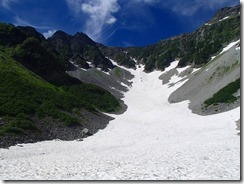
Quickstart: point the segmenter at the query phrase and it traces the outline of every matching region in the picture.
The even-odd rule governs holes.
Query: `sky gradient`
[[[109,46],[145,46],[166,38],[184,33],[188,33],[195,30],[211,18],[218,9],[228,6],[234,6],[240,4],[240,0],[152,0],[0,0],[0,22],[4,22],[11,23],[15,25],[30,26],[34,27],[41,33],[48,37],[52,35],[57,30],[61,30],[71,34],[78,32],[83,32],[90,36],[94,41],[102,43]]]

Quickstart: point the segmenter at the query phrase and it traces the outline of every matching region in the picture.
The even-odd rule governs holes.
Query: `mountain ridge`
[[[58,30],[51,38],[46,39],[32,27],[15,26],[10,24],[0,23],[0,74],[2,74],[2,99],[0,106],[0,136],[7,136],[0,141],[0,146],[8,146],[20,142],[31,141],[28,136],[32,136],[31,130],[36,129],[43,132],[34,136],[32,141],[36,141],[59,138],[70,140],[88,136],[80,133],[81,129],[88,128],[90,134],[96,133],[101,128],[105,128],[111,118],[102,114],[102,112],[123,113],[127,107],[123,102],[124,93],[128,91],[132,84],[131,80],[134,76],[126,68],[135,69],[139,66],[144,68],[144,72],[149,73],[156,70],[163,71],[175,60],[179,60],[177,67],[191,66],[189,70],[185,71],[186,76],[190,75],[194,68],[205,67],[211,61],[212,57],[219,55],[220,51],[229,43],[240,39],[240,6],[219,10],[211,20],[192,33],[175,36],[145,47],[130,47],[126,48],[105,46],[90,39],[86,34],[77,32],[74,36]],[[171,102],[190,99],[188,93],[185,98],[180,89],[169,98]],[[44,122],[50,122],[50,130],[46,130]],[[228,86],[226,81],[220,87]],[[10,73],[14,76],[7,77],[6,73]],[[15,88],[11,88],[10,84],[16,84]],[[8,64],[13,67],[12,71],[8,68]],[[37,114],[42,114],[44,119],[40,118]],[[27,79],[25,73],[31,73]],[[168,76],[174,75],[175,69]],[[68,135],[74,131],[73,137]],[[32,96],[28,102],[28,95]],[[64,125],[65,121],[70,127]],[[18,71],[21,71],[18,79]],[[29,83],[32,79],[35,83]],[[238,71],[239,64],[236,65]],[[7,138],[12,140],[7,142]],[[29,107],[30,102],[33,106]],[[215,92],[221,89],[217,88]],[[33,91],[28,93],[25,91]],[[61,128],[57,125],[61,124]],[[10,85],[3,85],[5,83]]]
[[[240,33],[240,6],[234,6],[236,7],[226,8],[219,10],[209,22],[218,20],[217,23],[208,25],[204,24],[194,32],[177,36],[172,37],[161,41],[155,44],[145,47],[141,49],[134,48],[124,49],[126,51],[138,60],[141,60],[145,65],[145,71],[150,72],[154,70],[154,69],[163,70],[174,60],[180,58],[179,67],[182,67],[191,64],[195,67],[201,66],[209,61],[212,56],[217,54],[221,49],[223,47],[230,42],[239,39]],[[221,21],[222,17],[231,16],[224,20]],[[209,47],[209,43],[211,43],[211,47]]]

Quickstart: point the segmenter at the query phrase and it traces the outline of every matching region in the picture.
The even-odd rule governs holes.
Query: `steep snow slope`
[[[137,70],[128,70],[136,77],[132,80],[133,84],[131,88],[125,95],[124,101],[128,105],[128,109],[123,115],[113,115],[116,119],[111,121],[107,128],[88,138],[81,142],[77,141],[66,142],[62,141],[53,141],[41,142],[34,144],[25,144],[12,147],[8,150],[4,149],[0,149],[0,178],[5,180],[32,179],[52,179],[81,180],[88,179],[109,180],[126,179],[137,180],[141,179],[160,180],[209,180],[213,179],[224,180],[240,180],[240,136],[237,135],[235,121],[240,119],[240,107],[224,113],[210,116],[200,116],[192,113],[187,107],[189,102],[184,100],[182,103],[171,104],[167,101],[170,94],[183,84],[183,82],[176,82],[182,79],[174,75],[170,78],[170,83],[177,83],[171,87],[168,84],[162,85],[162,81],[157,78],[163,73],[158,71],[147,74],[143,72],[143,67],[138,67]],[[177,62],[173,62],[167,71],[177,66]],[[187,68],[182,69],[177,69],[179,73]]]

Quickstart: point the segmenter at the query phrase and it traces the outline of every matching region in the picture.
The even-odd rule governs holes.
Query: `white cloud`
[[[81,11],[88,15],[88,18],[86,22],[86,30],[85,30],[94,40],[98,41],[101,39],[103,30],[106,25],[110,25],[115,23],[117,19],[113,16],[113,13],[115,13],[119,10],[119,6],[117,2],[117,0],[105,0],[107,1],[101,0],[93,0],[95,1],[91,1],[88,3],[83,3],[81,6]]]
[[[43,34],[46,39],[52,36],[57,30],[48,30],[48,31],[43,33]]]
[[[109,18],[106,22],[108,24],[114,24],[116,22],[116,18],[114,17]]]
[[[86,14],[87,18],[85,22],[84,32],[90,36],[90,37],[96,41],[100,41],[103,40],[103,33],[105,28],[110,25],[114,24],[117,20],[113,13],[115,13],[119,11],[120,7],[118,3],[118,0],[96,0],[84,1],[86,2],[79,0],[65,0],[68,4],[70,9],[74,12],[76,16],[81,13]]]

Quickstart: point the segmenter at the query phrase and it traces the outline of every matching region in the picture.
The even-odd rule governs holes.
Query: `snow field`
[[[209,116],[200,116],[192,113],[188,108],[188,101],[174,104],[168,104],[168,98],[171,93],[183,84],[182,82],[177,83],[182,78],[175,76],[172,77],[170,83],[176,83],[173,87],[169,87],[168,84],[162,86],[162,82],[157,78],[163,73],[158,71],[147,74],[143,72],[143,67],[136,70],[128,69],[135,77],[132,86],[123,99],[128,106],[128,110],[123,115],[110,115],[116,118],[103,130],[81,142],[77,141],[49,141],[10,147],[10,149],[0,149],[0,178],[6,180],[24,180],[28,179],[35,180],[132,180],[240,180],[240,137],[237,133],[235,121],[240,120],[240,108],[220,114]],[[177,62],[174,62],[166,71],[176,67]]]

